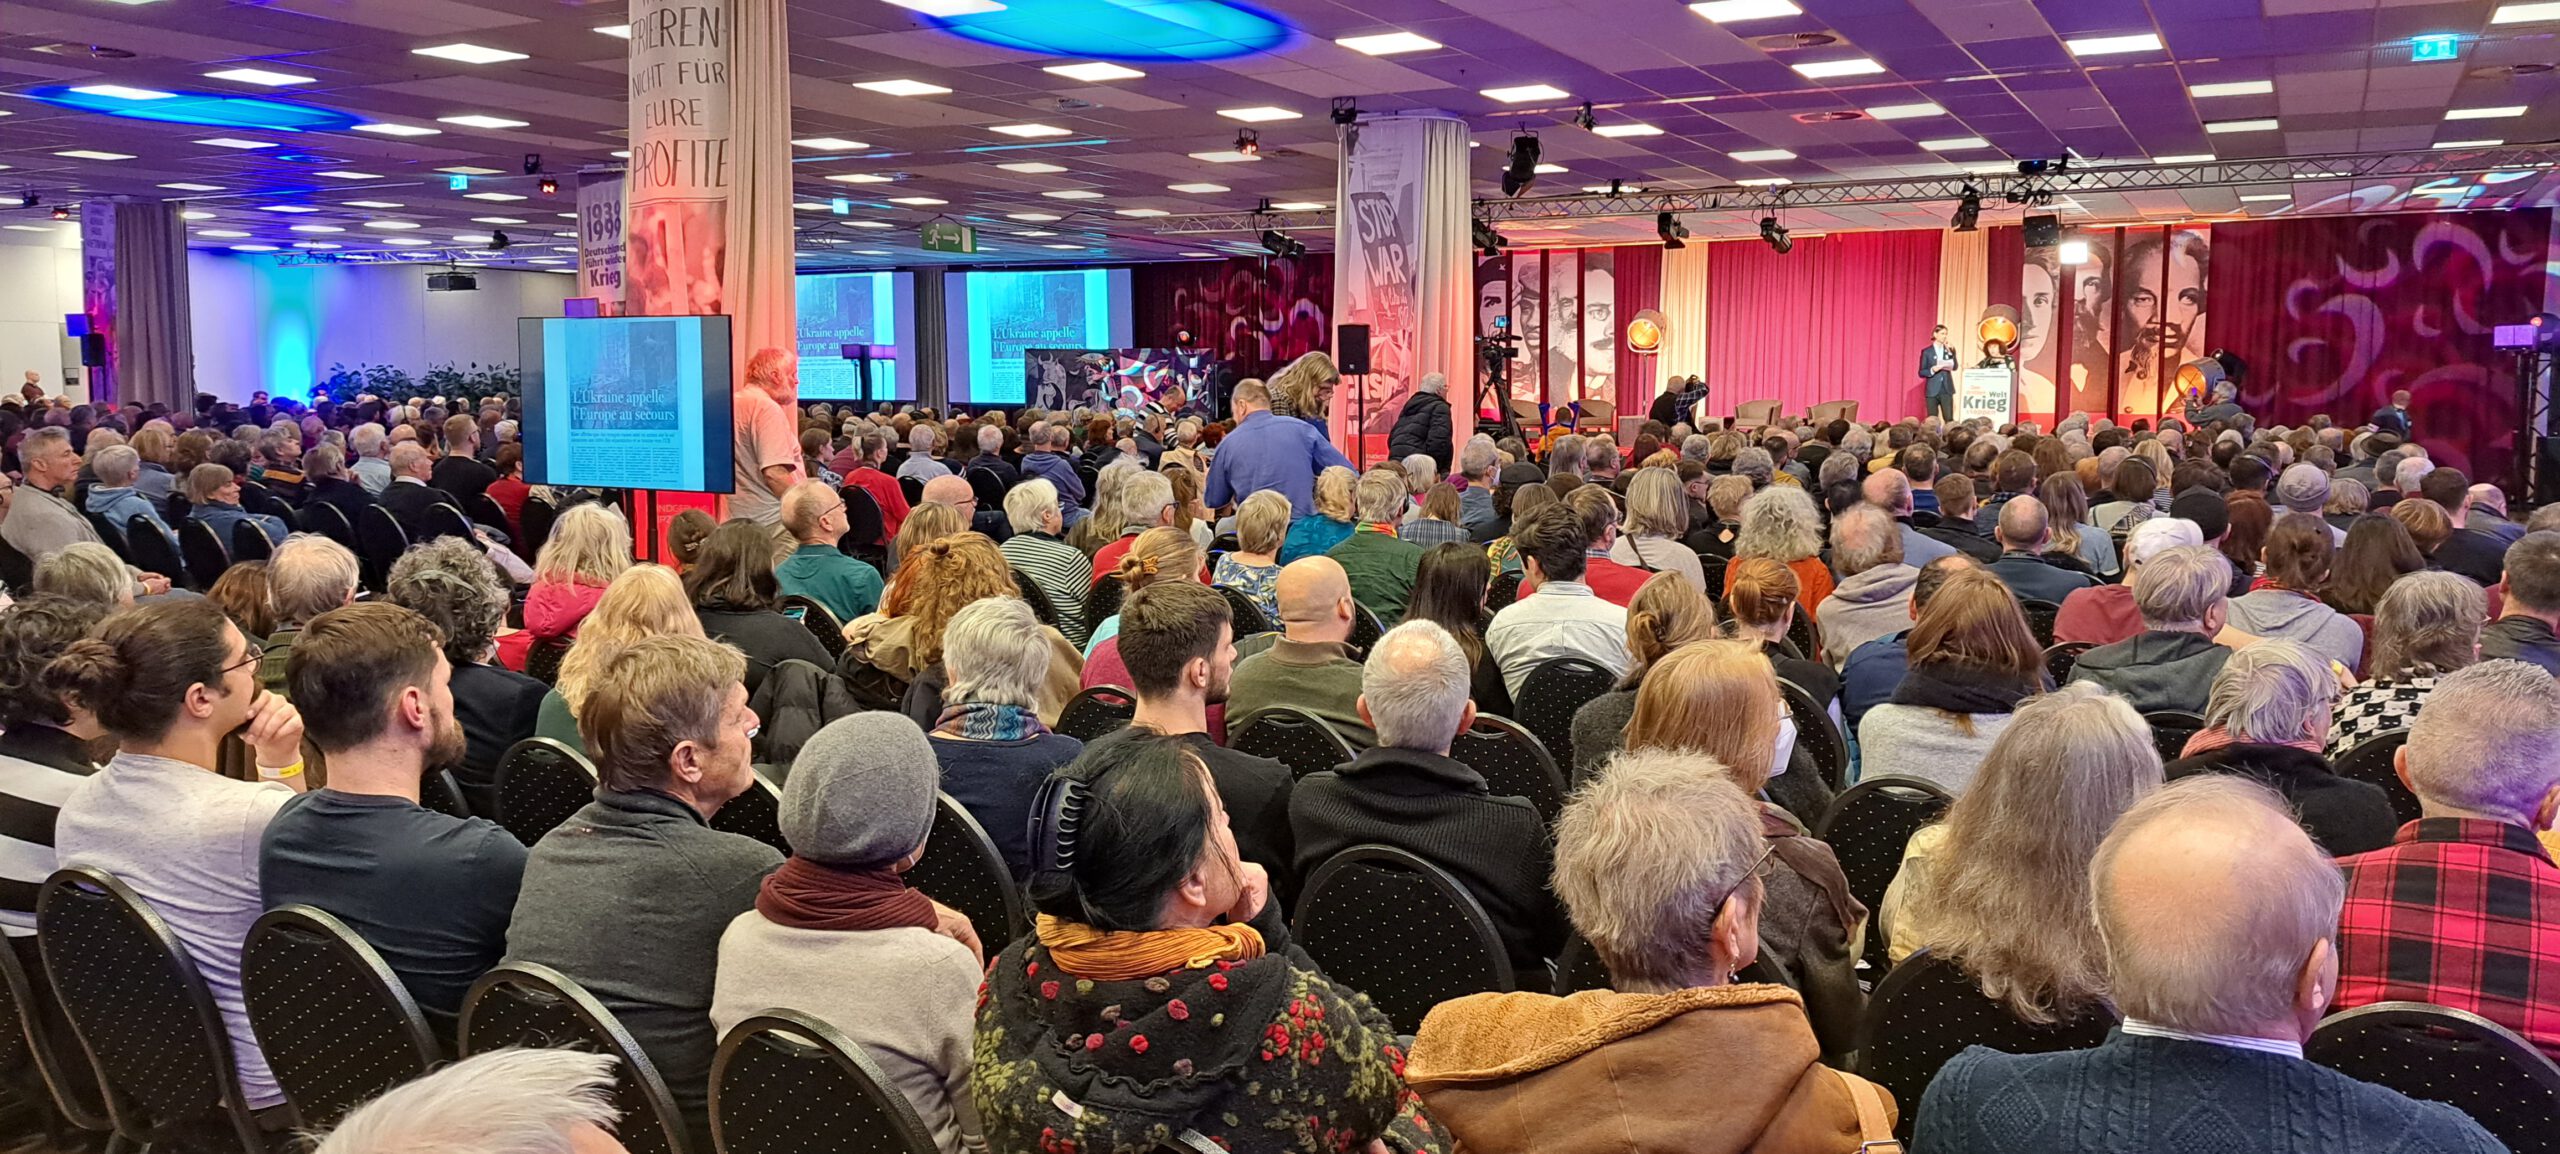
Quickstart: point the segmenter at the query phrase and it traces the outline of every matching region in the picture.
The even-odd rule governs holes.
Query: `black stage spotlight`
[[[25,191],[20,195],[19,208],[33,208],[38,206],[41,200],[38,193],[31,191]]]
[[[486,245],[488,251],[496,252],[508,249],[512,244],[511,238],[503,231],[493,231]]]
[[[1524,133],[1516,136],[1509,152],[1505,169],[1501,178],[1501,189],[1505,196],[1517,197],[1534,183],[1541,152],[1540,142],[1535,135]]]
[[[543,168],[543,159],[541,153],[528,153],[523,155],[522,166],[525,175],[534,175],[540,173]]]
[[[1278,230],[1264,230],[1260,237],[1261,246],[1272,256],[1286,259],[1304,255],[1307,251],[1304,245]]]
[[[1597,125],[1596,117],[1592,103],[1586,101],[1580,107],[1574,119],[1574,123],[1583,130],[1588,131],[1595,129]]]
[[[1246,156],[1258,156],[1260,149],[1257,130],[1249,128],[1240,129],[1234,145],[1235,151]]]
[[[1774,215],[1763,217],[1759,225],[1760,236],[1776,253],[1785,254],[1792,251],[1792,241],[1787,231]]]
[[[1973,232],[1978,230],[1978,220],[1981,210],[1981,195],[1978,189],[1968,184],[1963,189],[1959,204],[1951,219],[1950,226],[1954,232]]]
[[[1678,249],[1685,248],[1685,238],[1691,234],[1675,213],[1663,212],[1657,215],[1657,233],[1666,249]]]
[[[1479,219],[1472,222],[1471,229],[1472,241],[1480,254],[1486,257],[1498,256],[1510,243],[1507,238],[1498,233],[1488,222]]]
[[[1359,114],[1355,99],[1350,97],[1336,97],[1331,100],[1331,120],[1338,125],[1350,125],[1357,122]]]

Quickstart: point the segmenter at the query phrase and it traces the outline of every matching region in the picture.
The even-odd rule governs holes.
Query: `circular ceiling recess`
[[[933,22],[947,31],[973,40],[1047,54],[1105,60],[1217,60],[1273,49],[1290,39],[1291,29],[1265,13],[1224,0],[1008,0],[1002,9],[941,18]]]
[[[356,117],[332,109],[278,100],[200,93],[175,93],[141,89],[114,91],[81,91],[65,87],[49,87],[28,91],[27,96],[58,106],[119,117],[206,126],[279,131],[331,131],[348,129],[358,122]]]

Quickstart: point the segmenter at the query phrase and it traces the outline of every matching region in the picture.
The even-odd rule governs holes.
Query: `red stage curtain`
[[[1783,256],[1757,241],[1717,243],[1708,265],[1708,377],[1717,410],[1729,414],[1740,401],[1776,399],[1787,413],[1802,413],[1812,404],[1836,399],[1861,402],[1861,420],[1892,419],[1923,413],[1917,354],[1928,344],[1937,309],[1941,233],[1935,229],[1833,234],[1799,241]]]
[[[1625,338],[1628,323],[1641,311],[1661,308],[1663,249],[1652,246],[1625,246],[1613,248],[1615,263],[1615,293],[1614,322],[1618,333],[1614,399],[1618,413],[1628,416],[1647,412],[1661,385],[1660,352],[1639,353],[1630,348]]]
[[[1173,348],[1176,331],[1188,328],[1197,343],[1229,362],[1240,376],[1265,376],[1306,352],[1331,349],[1332,253],[1313,253],[1298,259],[1233,258],[1224,260],[1142,264],[1132,267],[1133,339],[1135,347]]]
[[[2250,371],[2239,401],[2262,423],[2295,423],[2324,412],[2343,425],[2359,425],[2397,389],[2412,390],[2415,433],[2438,463],[2458,467],[2475,480],[2509,480],[2516,473],[2516,399],[2511,362],[2492,348],[2492,326],[2523,322],[2543,309],[2551,211],[2523,209],[2491,213],[2313,217],[2213,225],[2206,334],[2211,344],[2244,357]]]

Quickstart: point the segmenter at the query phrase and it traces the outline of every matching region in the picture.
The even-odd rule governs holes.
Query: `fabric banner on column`
[[[626,236],[624,226],[625,176],[618,172],[581,173],[577,196],[580,239],[578,257],[578,295],[598,301],[600,315],[620,315],[623,310]]]
[[[97,401],[115,396],[116,382],[118,298],[116,272],[117,213],[112,199],[94,198],[81,205],[82,273],[82,309],[93,333],[102,334],[105,353],[99,364],[85,366],[87,397]]]
[[[1472,378],[1473,267],[1468,234],[1468,137],[1464,121],[1444,116],[1394,116],[1369,119],[1340,128],[1334,322],[1371,326],[1370,372],[1336,389],[1328,423],[1338,447],[1359,462],[1382,458],[1393,421],[1423,373],[1439,372],[1460,383]],[[1462,400],[1452,406],[1455,437],[1461,442],[1473,432],[1471,408]]]
[[[757,350],[796,348],[795,246],[792,201],[789,18],[787,0],[729,0],[736,37],[731,55],[730,150],[734,180],[726,220],[727,265],[723,282],[729,311],[737,318],[733,349],[741,367]]]
[[[1960,351],[1979,357],[1981,350],[1976,328],[1989,304],[1989,234],[1980,230],[1968,232],[1947,231],[1942,237],[1939,273],[1937,323],[1947,326],[1953,342]]]
[[[723,289],[728,214],[734,181],[731,50],[735,28],[731,0],[631,0],[628,205],[625,217],[628,237],[626,307],[632,315],[718,314],[729,311]],[[733,348],[748,344],[733,334]]]

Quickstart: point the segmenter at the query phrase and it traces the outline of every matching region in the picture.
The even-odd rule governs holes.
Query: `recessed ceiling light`
[[[2529,109],[2525,106],[2499,106],[2448,110],[2443,119],[2450,121],[2493,119],[2519,117],[2525,115]]]
[[[222,191],[224,186],[187,182],[171,182],[162,184],[158,187],[175,190],[193,192],[205,192]]]
[[[1150,218],[1163,217],[1171,214],[1166,210],[1142,208],[1115,210],[1117,215],[1133,218]],[[1282,207],[1275,205],[1275,209]]]
[[[609,154],[614,158],[627,160],[630,156],[629,150],[617,150]]]
[[[489,64],[530,58],[525,54],[466,43],[456,43],[412,50],[413,54],[438,58],[469,64]]]
[[[1663,130],[1653,125],[1641,123],[1623,123],[1597,126],[1592,130],[1594,134],[1606,138],[1624,138],[1657,136],[1662,134]]]
[[[1192,182],[1169,185],[1167,190],[1192,195],[1206,195],[1229,192],[1230,188],[1224,185],[1203,182]]]
[[[1064,200],[1090,200],[1101,199],[1106,195],[1096,190],[1084,189],[1049,190],[1041,194],[1045,197]]]
[[[821,151],[834,152],[864,149],[870,147],[869,143],[830,136],[797,139],[792,142],[795,146]]]
[[[824,178],[829,181],[852,184],[869,184],[892,183],[895,178],[886,174],[870,173],[843,173],[829,175]]]
[[[1328,206],[1322,202],[1300,201],[1278,202],[1272,206],[1274,210],[1286,212],[1305,212],[1322,211]]]
[[[2158,165],[2174,165],[2212,163],[2216,161],[2216,155],[2209,154],[2181,154],[2152,157],[2151,162]]]
[[[1200,259],[1205,258],[1215,258],[1218,254],[1209,252],[1191,251],[1187,251],[1177,254],[1183,257],[1188,258]]]
[[[1970,150],[1991,147],[1990,143],[1985,138],[1977,137],[1954,138],[1922,141],[1918,145],[1925,150],[1935,152]]]
[[[471,166],[447,166],[436,170],[444,173],[470,176],[491,175],[500,175],[502,170]]]
[[[1107,62],[1090,62],[1069,65],[1047,66],[1043,71],[1075,80],[1089,82],[1100,82],[1140,78],[1146,75],[1143,71]]]
[[[1069,135],[1071,130],[1057,126],[1035,123],[990,126],[988,131],[1019,138],[1040,138]]]
[[[342,246],[334,243],[305,241],[307,242],[297,242],[292,246],[298,249],[315,250],[333,250],[338,249]]]
[[[204,73],[207,78],[271,87],[282,87],[314,82],[315,77],[246,67]]]
[[[1811,79],[1824,79],[1860,75],[1880,74],[1886,70],[1882,64],[1868,57],[1854,57],[1836,60],[1799,63],[1791,66],[1799,75]]]
[[[2495,24],[2526,23],[2560,20],[2560,3],[2553,2],[2506,3],[2494,10],[2490,23]]]
[[[318,211],[315,207],[304,205],[283,204],[261,206],[259,210],[287,214],[306,214]]]
[[[1777,177],[1737,180],[1735,184],[1741,187],[1770,187],[1787,185],[1793,183],[1787,178]]]
[[[2189,85],[2189,95],[2195,98],[2208,98],[2271,94],[2274,87],[2271,81],[2265,80],[2223,82]]]
[[[333,225],[317,224],[292,225],[288,231],[309,234],[331,234],[342,233],[346,231],[343,227]]]
[[[890,198],[888,202],[894,204],[923,207],[930,206],[939,206],[947,204],[947,200],[923,196],[904,197]]]
[[[794,202],[792,206],[795,211],[814,212],[825,212],[831,210],[831,205],[824,202]]]
[[[1068,171],[1066,167],[1044,162],[1029,161],[1000,164],[996,166],[1003,170],[1026,174],[1048,174]]]
[[[1005,214],[1008,219],[1027,222],[1053,222],[1062,218],[1053,214],[1031,212]]]
[[[574,231],[559,231],[552,234],[555,238],[576,239],[580,237],[581,233]]]
[[[631,38],[630,26],[626,23],[595,27],[594,32],[626,40]]]
[[[2256,118],[2236,120],[2208,122],[2204,125],[2206,132],[2214,134],[2271,131],[2280,128],[2279,121],[2273,118]]]
[[[1734,161],[1746,163],[1764,163],[1797,159],[1797,154],[1787,149],[1763,149],[1761,150],[1747,150],[1728,154]]]
[[[1399,31],[1395,32],[1340,38],[1335,41],[1341,47],[1372,56],[1383,56],[1440,49],[1443,44],[1413,33]]]
[[[69,91],[78,94],[129,101],[153,101],[173,98],[176,94],[164,91],[113,84],[96,84],[73,87]]]
[[[524,127],[528,126],[528,122],[483,114],[469,114],[452,116],[438,117],[439,122],[464,127],[487,129],[503,129]]]
[[[2264,194],[2245,194],[2238,197],[2241,202],[2267,202],[2290,201],[2294,198],[2288,193],[2266,193]]]
[[[1791,0],[1713,0],[1689,5],[1692,11],[1711,22],[1722,23],[1771,18],[1801,14],[1801,8]]]
[[[429,246],[434,242],[421,238],[395,237],[386,239],[384,243],[395,246],[408,247]]]
[[[1481,89],[1481,95],[1498,102],[1515,103],[1564,99],[1568,97],[1568,93],[1551,85],[1541,83],[1515,86]]]
[[[181,218],[187,220],[203,220],[216,218],[216,214],[208,211],[196,210],[187,210],[180,213]]]
[[[105,161],[119,161],[135,159],[133,155],[85,149],[56,151],[53,155],[64,158]]]
[[[1880,121],[1887,121],[1945,115],[1946,111],[1942,106],[1933,102],[1914,103],[1873,107],[1864,109],[1867,116]]]
[[[1566,166],[1552,163],[1540,163],[1535,165],[1533,171],[1538,174],[1557,174],[1570,171]]]
[[[524,195],[492,191],[466,194],[465,198],[493,202],[506,202],[521,201],[527,199]]]
[[[2159,51],[2164,47],[2157,33],[2146,33],[2081,38],[2066,40],[2064,45],[2076,56],[2084,57],[2101,55]]]
[[[2501,139],[2484,139],[2479,140],[2444,141],[2433,144],[2432,148],[2441,150],[2454,149],[2473,149],[2494,148],[2503,146],[2506,142]]]
[[[525,219],[501,216],[471,217],[472,222],[493,225],[510,225],[519,226],[528,223]]]
[[[907,97],[946,94],[952,92],[949,88],[910,79],[895,79],[881,81],[859,82],[851,86],[884,95]]]
[[[888,229],[895,226],[887,222],[870,220],[852,220],[839,222],[849,227],[868,229]]]
[[[218,137],[196,140],[194,144],[240,150],[256,150],[277,147],[276,142],[241,138]]]
[[[1007,5],[996,0],[887,0],[894,5],[916,11],[929,16],[944,18],[991,13],[1006,10]]]
[[[493,239],[489,234],[473,233],[455,233],[452,239],[458,242],[470,244],[480,244],[487,243]]]
[[[58,231],[50,225],[9,224],[1,227],[12,231],[45,232]],[[197,235],[214,235],[208,231]],[[246,233],[236,233],[230,235],[246,236]]]
[[[562,258],[544,257],[530,258],[525,263],[539,265],[558,265],[566,263]]]
[[[418,223],[408,221],[385,220],[364,222],[364,227],[377,230],[388,231],[399,231],[414,230],[420,227]]]
[[[231,246],[231,251],[244,252],[271,252],[278,251],[277,246],[262,244],[240,244]]]
[[[1261,123],[1302,118],[1302,114],[1293,110],[1274,106],[1253,106],[1219,110],[1218,115],[1249,123]]]
[[[850,255],[856,255],[874,257],[889,256],[894,254],[889,250],[865,249],[861,250],[850,250]]]
[[[1190,158],[1206,162],[1219,164],[1253,162],[1262,159],[1258,154],[1250,154],[1237,152],[1231,149],[1196,152],[1188,154]]]
[[[327,170],[316,174],[320,176],[334,179],[347,180],[368,180],[381,179],[381,175],[351,170]]]
[[[422,126],[397,123],[378,122],[355,125],[353,130],[380,135],[399,137],[415,137],[441,134],[441,130]]]
[[[367,209],[397,209],[405,206],[400,202],[395,202],[376,200],[361,200],[357,201],[343,202],[346,207],[353,207]]]
[[[1079,251],[1087,247],[1083,245],[1063,243],[1053,243],[1042,246],[1049,249]]]
[[[1044,238],[1057,235],[1053,230],[1021,230],[1013,234],[1017,237],[1032,239]]]
[[[244,231],[221,229],[197,230],[196,235],[211,238],[226,239],[247,237],[252,234]]]

